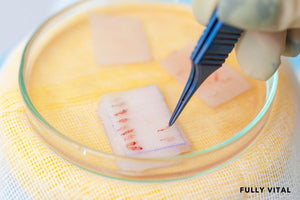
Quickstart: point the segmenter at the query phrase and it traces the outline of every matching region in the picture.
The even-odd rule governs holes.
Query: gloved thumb
[[[226,23],[236,27],[249,30],[249,29],[267,31],[280,31],[285,30],[289,28],[296,28],[300,27],[300,4],[299,0],[220,0],[218,5],[219,11],[219,15],[220,20]]]
[[[218,15],[220,20],[230,25],[240,28],[249,30],[276,31],[280,31],[292,28],[300,28],[300,4],[299,0],[193,0],[193,11],[196,19],[203,25],[207,25],[207,24],[215,9],[218,7],[219,11]]]
[[[280,56],[285,49],[286,31],[276,32],[246,31],[237,45],[236,53],[238,61],[242,70],[247,76],[255,79],[264,81],[270,78],[275,72],[278,68],[281,62]]]

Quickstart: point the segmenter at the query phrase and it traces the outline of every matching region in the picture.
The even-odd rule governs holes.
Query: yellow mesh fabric
[[[295,96],[293,91],[294,87],[286,72],[282,70],[280,74],[278,90],[273,107],[269,122],[251,147],[237,159],[223,167],[206,175],[177,182],[154,184],[143,184],[123,182],[109,179],[89,173],[67,162],[49,149],[35,133],[27,120],[23,104],[17,88],[2,93],[0,99],[1,153],[5,156],[10,172],[20,185],[35,199],[141,199],[145,198],[152,199],[239,199],[246,197],[257,197],[261,198],[270,194],[239,194],[239,186],[275,186],[282,178],[284,186],[287,182],[294,192],[288,197],[291,199],[296,198],[296,188],[293,189],[294,183],[290,179],[293,172],[289,164],[292,158],[292,147],[293,129],[295,125]],[[7,80],[1,88],[15,85],[19,56],[18,54],[13,61],[5,68],[10,70],[10,78],[1,77]],[[287,194],[278,196],[286,199]],[[286,170],[290,170],[289,174],[285,176]]]
[[[220,199],[269,198],[297,199],[296,186],[297,179],[293,178],[294,174],[294,156],[292,143],[296,118],[296,104],[295,87],[288,73],[289,66],[283,66],[279,76],[279,84],[269,121],[252,146],[237,159],[219,169],[202,176],[175,182],[151,184],[130,183],[110,179],[90,173],[69,163],[49,149],[46,145],[37,135],[27,120],[25,110],[17,84],[17,77],[20,55],[20,51],[15,53],[13,58],[6,65],[1,77],[0,92],[0,152],[7,168],[0,168],[0,172],[6,170],[15,181],[6,188],[16,192],[24,190],[27,196],[36,199]],[[104,134],[89,134],[103,132],[99,119],[93,111],[97,109],[96,103],[100,100],[99,94],[109,92],[113,90],[122,90],[152,83],[153,79],[146,78],[136,81],[125,80],[133,69],[134,75],[142,77],[146,74],[154,74],[151,78],[158,77],[153,81],[158,84],[166,97],[167,103],[174,107],[176,102],[171,93],[180,93],[181,89],[177,88],[178,83],[155,63],[143,66],[141,72],[137,74],[134,66],[126,66],[126,70],[118,69],[119,76],[124,78],[119,82],[127,84],[110,84],[108,80],[117,74],[109,74],[110,70],[94,68],[99,72],[95,74],[89,73],[82,68],[63,63],[66,68],[55,67],[55,62],[49,72],[34,71],[33,73],[50,73],[63,74],[68,67],[73,67],[72,72],[64,76],[64,80],[52,80],[53,76],[43,80],[45,85],[34,84],[39,81],[31,83],[33,88],[30,92],[39,109],[43,116],[62,132],[72,138],[91,147],[101,150],[110,151],[110,147]],[[182,120],[181,123],[185,132],[196,148],[204,148],[218,143],[231,137],[232,132],[226,130],[239,130],[247,121],[241,122],[240,128],[235,121],[230,125],[218,127],[224,134],[211,140],[209,135],[200,137],[192,134],[196,129],[187,116],[187,120]],[[240,193],[240,187],[244,186],[283,186],[290,187],[293,192],[289,194],[250,194]],[[167,52],[191,42],[184,37],[175,47],[158,48],[162,43],[158,40],[154,40],[152,47],[155,59],[163,58]],[[194,98],[191,107],[187,112],[193,113],[202,102]],[[60,51],[67,52],[74,44],[70,38],[66,40],[59,39],[68,44]],[[246,119],[258,113],[255,109],[247,108],[255,112],[245,113]],[[233,116],[237,109],[229,104],[227,108],[232,109],[232,120],[239,120]],[[252,93],[245,94],[251,103],[257,99],[251,99]],[[61,95],[64,91],[68,91],[68,99]],[[75,36],[79,38],[80,33],[74,32]],[[259,84],[251,83],[261,89]],[[208,109],[204,113],[214,112]],[[175,39],[181,35],[173,35]],[[93,66],[92,62],[85,65]],[[220,115],[220,122],[224,115]],[[239,98],[234,100],[239,103]],[[79,32],[85,29],[77,29]],[[92,67],[86,69],[92,71]],[[193,17],[189,13],[189,18]]]

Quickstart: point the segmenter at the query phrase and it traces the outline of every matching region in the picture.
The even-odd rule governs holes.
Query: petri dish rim
[[[37,30],[32,34],[30,38],[26,44],[22,54],[18,78],[21,95],[27,109],[41,124],[51,130],[51,133],[55,134],[59,137],[64,141],[72,144],[78,147],[85,149],[94,155],[110,158],[118,158],[127,160],[138,161],[166,161],[171,160],[184,159],[194,157],[202,154],[206,154],[220,149],[224,147],[237,141],[252,129],[266,114],[271,108],[272,103],[274,99],[277,90],[278,80],[278,71],[266,82],[266,98],[265,103],[263,107],[254,119],[245,127],[239,132],[229,139],[222,142],[214,146],[201,150],[181,155],[171,157],[157,158],[131,158],[124,156],[120,155],[116,155],[112,153],[101,151],[95,149],[82,144],[68,137],[59,131],[49,123],[45,119],[38,111],[33,104],[30,98],[27,90],[25,81],[24,74],[26,67],[28,56],[30,52],[32,44],[35,42],[36,38],[40,36],[45,28],[55,19],[67,12],[74,9],[78,6],[94,0],[85,0],[80,2],[75,3],[52,16],[37,28]],[[209,172],[220,167],[234,159],[236,156],[231,159],[217,167],[211,169],[206,172]],[[91,172],[94,172],[71,161],[72,160],[66,159],[68,160],[78,166]],[[173,1],[182,5],[190,5],[185,2]],[[154,0],[160,2],[167,2],[172,3],[172,1],[166,1]],[[115,178],[111,176],[100,174],[106,177]],[[123,2],[131,2],[133,1],[127,0]],[[151,181],[141,181],[144,182],[153,182]],[[67,159],[63,155],[62,158]],[[200,175],[205,173],[199,173]],[[194,175],[188,177],[194,177]],[[130,179],[124,179],[130,181]],[[183,178],[179,178],[178,180]],[[117,178],[116,179],[121,180]]]

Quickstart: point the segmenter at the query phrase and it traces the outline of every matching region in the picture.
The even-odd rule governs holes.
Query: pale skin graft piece
[[[195,47],[194,43],[191,44],[177,51],[173,52],[170,56],[163,60],[159,62],[164,68],[167,71],[179,81],[185,84],[188,80],[191,69],[191,54]]]
[[[199,88],[196,93],[205,103],[212,107],[216,107],[227,102],[228,101],[248,90],[252,88],[252,85],[242,76],[227,64],[222,64],[224,65],[220,68],[210,76],[207,79]]]
[[[217,107],[223,104],[246,91],[253,87],[242,75],[241,75],[227,64],[222,64],[224,65],[206,79],[206,80],[198,89],[195,94],[201,98],[205,103],[211,107]],[[161,66],[180,82],[186,85],[191,69],[191,63],[190,56],[196,44],[190,44],[184,48],[173,53],[169,57],[165,59],[160,61]]]
[[[118,65],[151,61],[151,53],[147,39],[146,35],[143,28],[142,22],[138,19],[130,17],[124,16],[107,15],[94,13],[90,13],[89,16],[90,25],[94,50],[95,61],[97,65],[101,66],[106,65]]]
[[[189,142],[181,130],[176,124],[171,127],[168,126],[168,122],[170,118],[171,114],[160,91],[156,85],[151,85],[149,86],[143,87],[126,91],[111,93],[102,95],[102,100],[99,104],[99,108],[97,112],[101,120],[114,153],[120,155],[143,158],[153,158],[174,156],[192,150]]]

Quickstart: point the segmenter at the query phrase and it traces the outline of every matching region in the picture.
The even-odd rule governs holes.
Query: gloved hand
[[[291,56],[295,56],[300,53],[300,0],[193,0],[193,10],[196,18],[202,25],[206,25],[217,6],[219,10],[218,17],[222,22],[245,30],[245,32],[237,44],[236,52],[238,61],[242,69],[247,76],[260,80],[266,80],[272,76],[278,68],[280,64],[280,55]]]

